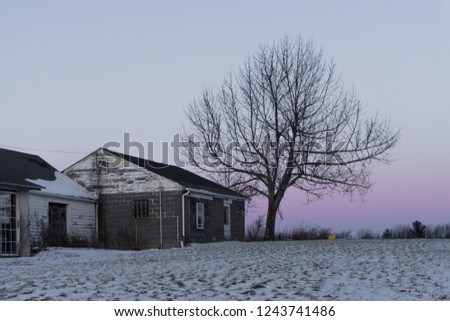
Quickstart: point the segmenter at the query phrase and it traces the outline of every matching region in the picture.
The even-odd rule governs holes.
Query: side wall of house
[[[215,198],[211,200],[189,197],[189,206],[187,214],[190,225],[189,228],[189,238],[188,242],[199,243],[222,241],[224,240],[223,210],[223,200]],[[197,203],[204,203],[204,223],[203,228],[199,229],[197,226]]]
[[[101,206],[99,209],[99,238],[102,245],[109,248],[130,249],[160,248],[162,242],[162,248],[168,248],[177,246],[181,240],[182,230],[182,219],[181,214],[182,210],[181,191],[157,191],[159,192],[141,193],[131,193],[101,194],[99,202]],[[147,201],[148,207],[148,211],[144,214],[136,218],[134,210],[134,203],[137,201]]]
[[[29,198],[30,196],[28,191],[21,191],[17,193],[18,197],[18,207],[19,205],[18,212],[19,217],[18,234],[18,256],[30,256],[30,245],[29,222]]]
[[[189,205],[187,213],[187,218],[190,224],[189,241],[196,243],[224,241],[224,200],[220,198],[213,198],[212,200],[195,198],[191,197],[189,200]],[[231,240],[242,241],[245,239],[245,205],[243,201],[238,201],[234,200],[230,206],[230,216],[231,224],[230,228],[231,234]],[[204,204],[205,217],[204,228],[200,229],[197,228],[196,205],[199,201]]]
[[[39,246],[42,239],[42,234],[46,229],[48,225],[49,203],[55,203],[67,205],[66,219],[67,225],[67,235],[70,237],[74,237],[90,241],[95,237],[96,221],[96,212],[95,203],[78,200],[68,199],[52,196],[40,194],[37,192],[30,192],[29,203],[30,220],[29,225],[31,246]]]

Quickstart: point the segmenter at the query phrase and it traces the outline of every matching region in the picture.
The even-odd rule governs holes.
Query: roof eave
[[[242,196],[238,196],[213,192],[203,189],[199,189],[187,187],[185,189],[190,192],[195,193],[207,195],[218,198],[227,199],[229,199],[243,201],[247,200],[247,197]]]
[[[93,203],[97,203],[97,200],[93,197],[85,197],[69,195],[60,194],[54,193],[50,193],[41,191],[37,190],[39,191],[32,191],[34,195],[38,195],[51,197],[63,199],[81,201]]]
[[[40,186],[35,184],[29,183],[31,184],[20,184],[5,182],[0,182],[0,189],[3,188],[10,189],[12,188],[16,190],[40,190],[43,188]]]

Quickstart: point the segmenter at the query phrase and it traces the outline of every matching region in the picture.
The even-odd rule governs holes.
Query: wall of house
[[[160,224],[162,221],[162,248],[168,248],[178,246],[181,239],[182,233],[182,219],[181,215],[182,211],[181,191],[156,191],[158,192],[104,194],[100,195],[99,203],[101,206],[99,209],[99,238],[102,245],[109,248],[130,249],[160,248],[161,237],[160,228]],[[148,215],[136,218],[133,211],[134,201],[140,201],[143,200],[148,200]],[[162,218],[160,221],[160,204],[162,209]]]
[[[202,243],[214,241],[223,241],[223,216],[219,216],[222,218],[222,224],[218,223],[219,218],[218,209],[223,209],[222,202],[217,199],[213,200],[201,199],[190,197],[189,199],[188,220],[190,224],[189,228],[188,243]],[[203,229],[197,229],[197,218],[196,213],[197,203],[204,203],[204,225]]]
[[[224,200],[220,198],[214,198],[211,200],[194,198],[190,197],[187,215],[190,227],[189,241],[197,243],[221,241],[224,241]],[[230,216],[231,224],[230,228],[231,232],[231,240],[242,241],[245,239],[245,205],[243,201],[238,201],[234,200],[229,207],[231,211]],[[196,214],[196,205],[198,201],[204,203],[205,213],[205,224],[204,229],[197,229]]]
[[[29,218],[29,200],[30,196],[28,191],[19,191],[17,194],[18,198],[17,203],[19,207],[18,210],[19,217],[18,234],[18,256],[30,256],[30,243],[31,243],[29,231],[29,225],[30,227]]]
[[[29,201],[29,209],[30,217],[29,226],[30,242],[32,246],[38,246],[42,240],[42,233],[47,228],[48,224],[49,203],[57,203],[67,205],[67,212],[66,216],[67,224],[67,235],[70,237],[74,237],[90,241],[96,236],[96,207],[95,203],[81,200],[70,199],[47,195],[37,191],[35,192],[30,192]]]
[[[103,149],[99,149],[85,158],[64,171],[65,174],[73,179],[91,192],[97,197],[101,194],[136,193],[145,193],[158,191],[161,188],[167,191],[181,191],[182,187],[179,184],[158,175],[125,160]],[[108,156],[108,162],[112,162],[118,166],[101,167],[101,163],[105,161]]]

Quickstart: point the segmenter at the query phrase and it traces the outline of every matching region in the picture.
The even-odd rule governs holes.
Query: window
[[[16,202],[16,198],[15,194],[6,193],[0,192],[0,256],[17,255],[16,240]]]
[[[228,205],[224,207],[224,225],[230,225],[230,213],[231,215],[230,206]]]
[[[144,218],[149,217],[149,200],[147,199],[145,200],[135,200],[133,203],[133,214],[135,218]]]
[[[204,228],[204,222],[205,218],[204,211],[204,204],[202,203],[196,203],[196,225],[197,229],[203,230]]]

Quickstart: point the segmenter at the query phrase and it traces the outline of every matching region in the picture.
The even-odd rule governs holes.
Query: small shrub
[[[406,239],[411,238],[411,234],[410,229],[407,225],[399,225],[391,229],[392,234],[392,238],[397,239]]]
[[[360,239],[374,239],[379,237],[372,231],[368,229],[362,229],[357,232],[357,237]]]
[[[293,229],[290,233],[292,239],[295,240],[324,240],[328,239],[328,237],[332,232],[333,231],[329,228],[323,228],[316,224],[317,225],[311,225],[303,224]]]
[[[383,231],[382,238],[385,239],[391,239],[392,237],[392,233],[390,229],[386,229]]]
[[[339,239],[351,239],[352,237],[352,231],[350,230],[343,230],[343,231],[336,233],[334,234],[336,234],[336,238]]]
[[[251,225],[247,227],[246,236],[246,240],[249,241],[259,241],[263,240],[264,223],[264,219],[263,215],[261,215],[257,217],[257,218]]]
[[[33,251],[37,251],[44,250],[49,247],[95,247],[97,244],[95,234],[95,230],[94,228],[90,237],[73,234],[69,236],[67,233],[61,231],[56,233],[49,229],[48,225],[42,223],[40,226],[40,231],[39,238],[32,245]]]

